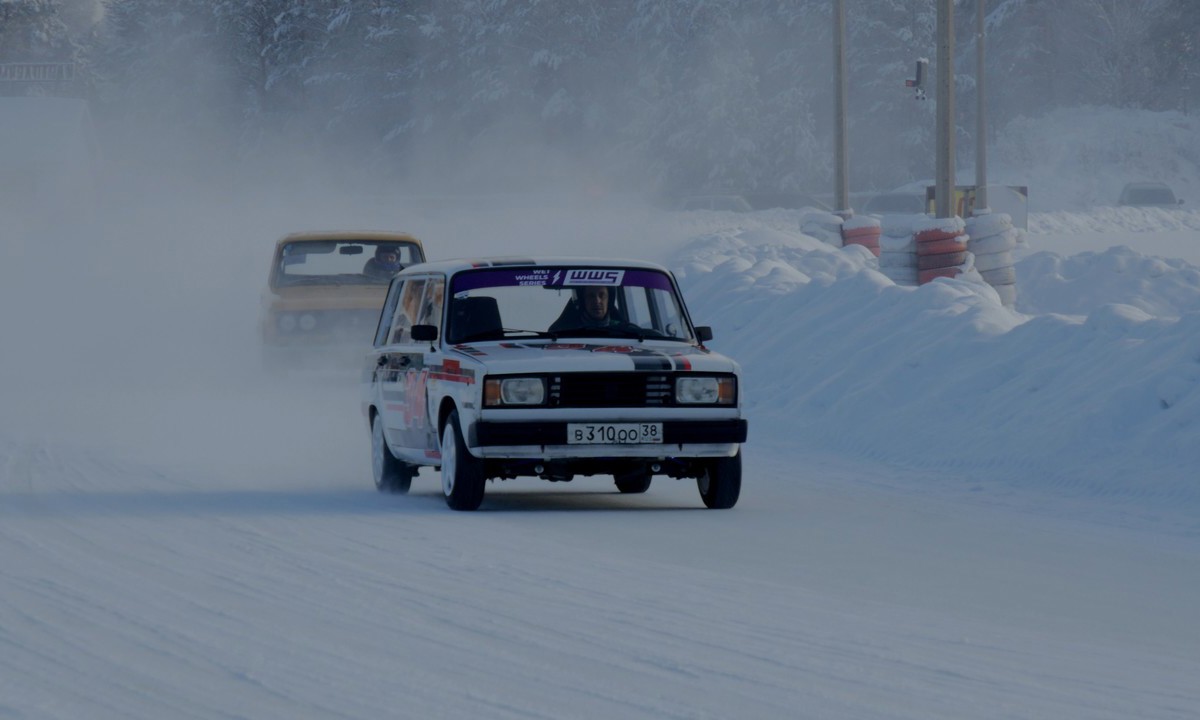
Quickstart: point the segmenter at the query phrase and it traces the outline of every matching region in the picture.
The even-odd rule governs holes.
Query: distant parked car
[[[753,208],[742,195],[730,194],[728,195],[697,195],[684,198],[676,209],[685,211],[698,210],[731,211],[736,212],[751,212]]]
[[[1124,206],[1147,207],[1176,207],[1183,204],[1183,200],[1177,198],[1173,190],[1166,184],[1155,182],[1135,182],[1124,186],[1117,204]]]
[[[884,215],[889,214],[917,214],[926,212],[925,193],[890,192],[874,195],[865,204],[862,211],[866,214]]]

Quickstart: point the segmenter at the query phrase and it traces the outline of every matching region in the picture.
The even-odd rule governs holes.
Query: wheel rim
[[[384,445],[381,422],[377,415],[372,424],[372,465],[374,480],[377,487],[380,487],[382,483],[384,463]]]
[[[706,495],[709,493],[711,482],[711,470],[706,469],[702,475],[697,480],[698,487],[701,494]]]
[[[455,432],[452,424],[447,423],[443,433],[441,453],[442,471],[442,483],[444,495],[448,498],[453,492],[456,473],[456,457],[457,453]]]

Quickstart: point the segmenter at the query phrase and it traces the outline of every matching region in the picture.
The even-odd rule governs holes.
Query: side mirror
[[[698,340],[703,343],[713,340],[713,334],[711,326],[697,326],[695,329]]]
[[[418,324],[411,327],[411,336],[414,342],[433,342],[437,340],[438,334],[438,328],[433,325]]]

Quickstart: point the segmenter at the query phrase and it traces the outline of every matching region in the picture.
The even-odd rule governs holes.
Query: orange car
[[[348,348],[353,351],[370,345],[391,278],[402,268],[426,260],[421,242],[409,234],[381,232],[306,232],[289,234],[277,241],[263,303],[260,323],[265,365],[270,368],[283,364],[292,364]]]

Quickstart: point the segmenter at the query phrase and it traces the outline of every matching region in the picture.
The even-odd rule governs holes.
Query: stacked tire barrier
[[[920,286],[942,277],[954,278],[971,270],[974,266],[972,253],[968,251],[968,236],[963,222],[959,217],[938,219],[930,218],[917,224],[913,227],[916,250],[917,280]]]
[[[885,215],[882,221],[879,261],[880,271],[897,285],[914,286],[918,284],[916,245],[913,233],[913,224],[912,217],[907,215]]]
[[[1017,295],[1013,251],[1017,245],[1018,230],[1012,226],[1011,216],[1001,213],[977,215],[968,219],[966,226],[971,239],[970,248],[975,258],[975,266],[985,281],[995,289],[1003,305],[1011,307],[1015,306]]]
[[[841,227],[843,222],[842,218],[835,214],[823,212],[814,212],[804,215],[800,224],[801,232],[836,247],[841,247],[842,243]]]
[[[869,216],[854,216],[844,221],[841,226],[842,246],[856,244],[867,248],[878,258],[881,253],[880,247],[881,225],[879,219]]]

